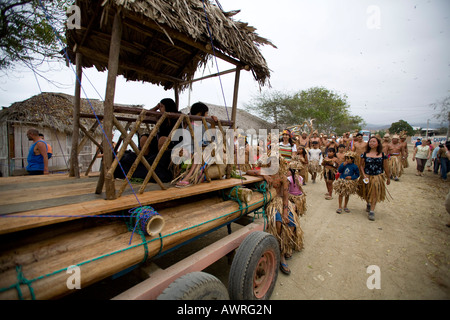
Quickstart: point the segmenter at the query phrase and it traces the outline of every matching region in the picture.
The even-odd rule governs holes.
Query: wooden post
[[[156,137],[159,128],[166,118],[166,113],[164,113],[158,121],[155,126],[151,132],[144,145],[142,146],[140,151],[137,157],[127,174],[127,178],[129,181],[132,177],[139,164],[142,160],[145,152],[150,145],[150,144],[154,137]],[[128,181],[124,181],[124,182],[119,190],[118,195],[120,197],[128,183]],[[153,177],[157,176],[154,172]]]
[[[240,72],[241,68],[239,67],[236,68],[235,80],[233,97],[232,112],[232,117],[231,119],[233,123],[233,129],[236,129],[236,115],[237,109],[238,93],[240,77]]]
[[[178,111],[179,109],[179,86],[176,84],[174,88],[174,95],[175,101],[177,108]]]
[[[141,194],[144,192],[145,188],[153,174],[162,156],[170,144],[173,133],[178,129],[186,115],[181,115],[178,119],[168,136],[166,140],[162,146],[153,162],[153,163],[146,176],[143,183],[140,188],[139,193]]]
[[[145,114],[145,108],[138,117],[135,123],[133,128],[123,140],[123,144],[116,156],[109,170],[106,174],[106,179],[113,180],[114,180],[114,172],[118,165],[132,139],[136,132],[139,128],[141,123],[144,118]]]
[[[77,77],[75,85],[75,97],[73,115],[73,125],[72,142],[70,162],[69,176],[72,177],[80,178],[79,166],[78,159],[78,151],[79,129],[80,110],[81,100],[80,96],[81,94],[81,89],[82,67],[82,56],[80,53],[76,53],[76,77]]]
[[[104,106],[104,114],[103,125],[106,136],[103,141],[103,168],[105,175],[106,199],[111,200],[116,198],[115,189],[114,178],[109,177],[105,174],[111,169],[113,155],[111,150],[112,142],[112,138],[114,102],[116,80],[119,64],[120,45],[122,33],[122,23],[119,10],[115,15],[113,24],[110,47],[108,66],[108,74]]]
[[[122,137],[126,137],[127,133],[127,131],[123,128],[118,120],[114,117],[114,123],[116,127],[121,133]],[[153,172],[152,176],[161,188],[162,189],[166,189],[161,181],[156,174],[156,173]],[[136,154],[137,154],[141,153],[138,147],[134,142],[135,141],[131,140],[130,145],[133,150]],[[147,161],[145,157],[144,156],[141,160],[141,161],[148,171],[149,169],[150,171],[151,167],[150,165]],[[128,183],[124,180],[124,184]],[[118,193],[121,194],[121,192]]]

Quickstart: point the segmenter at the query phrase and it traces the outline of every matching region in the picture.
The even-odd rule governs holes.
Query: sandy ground
[[[398,182],[392,180],[388,189],[394,200],[378,204],[375,211],[375,221],[368,220],[364,202],[357,196],[350,196],[349,206],[350,213],[337,214],[338,197],[333,195],[334,200],[324,200],[326,189],[323,179],[313,184],[309,182],[304,188],[307,195],[308,212],[301,220],[301,225],[305,235],[305,246],[303,250],[294,254],[289,263],[292,275],[286,276],[280,272],[271,299],[332,299],[359,300],[382,299],[450,299],[450,228],[445,225],[450,221],[450,216],[445,210],[444,201],[450,187],[450,183],[441,181],[438,175],[425,171],[423,177],[415,176],[416,163],[409,158],[410,165]],[[368,266],[377,266],[379,271],[375,271]],[[372,287],[377,283],[381,284],[379,289]]]

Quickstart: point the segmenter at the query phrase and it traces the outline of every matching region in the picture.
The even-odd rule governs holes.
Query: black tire
[[[231,300],[265,300],[269,299],[272,293],[277,279],[280,260],[280,251],[278,242],[276,238],[268,233],[260,231],[256,231],[246,237],[239,247],[233,260],[230,271],[228,289]]]
[[[229,300],[227,289],[219,279],[214,276],[204,272],[192,272],[177,279],[173,282],[158,296],[157,300]]]

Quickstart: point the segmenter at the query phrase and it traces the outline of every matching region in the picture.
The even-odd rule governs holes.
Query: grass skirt
[[[389,159],[389,164],[390,172],[391,176],[395,177],[399,177],[402,175],[403,171],[403,167],[402,160],[401,156],[391,156]]]
[[[276,237],[280,246],[281,254],[292,254],[293,250],[300,251],[303,247],[303,232],[300,225],[299,217],[295,213],[295,205],[289,201],[289,211],[293,213],[294,224],[297,226],[293,229],[288,227],[284,224],[281,225],[281,233],[282,234],[278,235],[276,227],[276,213],[278,212],[283,213],[283,201],[281,197],[277,196],[270,202],[266,209],[268,220],[268,232]]]
[[[371,203],[376,199],[376,203],[383,202],[383,201],[392,199],[392,198],[387,189],[386,184],[386,177],[384,173],[382,174],[373,176],[369,175],[367,176],[369,179],[369,184],[364,184],[362,175],[358,180],[358,186],[357,193],[359,197],[367,203]]]
[[[336,194],[338,194],[346,197],[357,193],[358,187],[358,179],[352,180],[342,179],[338,179],[333,182],[333,188]]]
[[[322,166],[320,165],[318,160],[312,160],[314,161],[310,161],[308,165],[308,169],[310,174],[316,173],[320,174],[322,171]]]
[[[337,172],[337,168],[333,168],[325,167],[323,169],[323,175],[321,175],[324,179],[327,182],[331,181],[335,181],[335,176]]]
[[[289,201],[293,203],[295,206],[295,211],[292,212],[297,213],[297,216],[301,216],[305,214],[307,210],[306,203],[306,196],[304,193],[301,195],[289,195]]]
[[[408,159],[407,157],[403,159],[402,162],[403,168],[409,168],[409,164]]]

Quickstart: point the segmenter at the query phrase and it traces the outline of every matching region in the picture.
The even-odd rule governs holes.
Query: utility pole
[[[426,135],[426,139],[428,139],[428,135],[429,125],[429,119],[427,119],[427,126]]]

